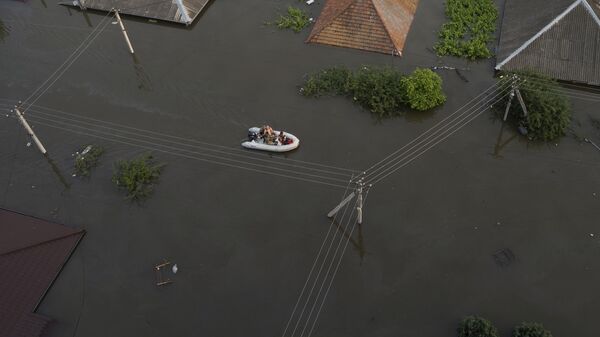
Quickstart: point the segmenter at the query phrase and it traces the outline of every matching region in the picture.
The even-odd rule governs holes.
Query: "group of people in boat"
[[[263,125],[260,129],[258,133],[250,132],[249,136],[249,140],[252,141],[262,142],[268,145],[288,145],[293,143],[293,139],[286,136],[282,130],[276,135],[274,131],[271,126],[267,125]]]

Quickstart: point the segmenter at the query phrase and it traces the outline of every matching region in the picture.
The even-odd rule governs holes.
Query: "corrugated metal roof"
[[[21,337],[39,337],[50,318],[33,313],[41,300],[85,232],[76,230],[42,220],[0,209],[0,232],[2,236],[0,243],[0,285],[0,336]]]
[[[306,42],[326,44],[391,54],[401,54],[417,7],[418,0],[328,0],[325,5]]]
[[[85,8],[103,11],[109,11],[114,8],[124,14],[178,23],[189,25],[194,21],[197,16],[201,13],[210,0],[122,0],[80,0],[80,2]],[[78,6],[77,2],[73,1],[72,6]]]
[[[587,7],[586,0],[572,2],[555,17],[551,17],[537,32],[533,32],[521,45],[514,44],[510,38],[514,23],[521,14],[515,14],[515,8],[505,13],[503,24],[500,48],[503,53],[499,53],[497,69],[510,71],[527,70],[534,70],[556,79],[577,82],[594,85],[600,85],[600,24],[594,12]],[[509,33],[505,37],[505,26]],[[548,5],[552,5],[552,1],[548,1]],[[508,49],[509,44],[514,50]],[[525,36],[521,32],[520,36]]]

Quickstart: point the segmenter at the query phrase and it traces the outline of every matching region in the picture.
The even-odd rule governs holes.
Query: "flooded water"
[[[43,1],[1,1],[0,6],[0,194],[1,207],[86,229],[88,233],[37,311],[55,319],[48,336],[281,336],[330,224],[325,215],[339,202],[352,171],[367,168],[425,131],[494,83],[492,60],[473,63],[452,59],[438,59],[430,50],[444,16],[442,1],[422,0],[403,58],[303,43],[309,30],[296,34],[265,25],[295,1],[251,1],[215,0],[195,24],[187,28],[126,17],[124,21],[136,53],[131,57],[117,25],[103,20],[105,13],[84,13]],[[476,313],[494,321],[504,337],[521,321],[541,321],[557,336],[593,337],[598,334],[594,321],[600,309],[598,286],[600,279],[600,153],[590,145],[569,136],[556,145],[531,146],[487,113],[371,190],[364,212],[365,222],[351,234],[336,227],[338,237],[349,238],[349,245],[312,335],[325,337],[454,336],[457,322],[463,316]],[[345,98],[306,99],[297,92],[307,73],[338,64],[354,68],[365,64],[389,65],[410,73],[415,67],[457,66],[468,83],[455,72],[440,70],[449,101],[436,111],[379,121]],[[141,205],[127,203],[110,181],[114,162],[150,151],[167,166],[153,197]],[[50,153],[51,164],[33,147],[8,108],[28,98],[69,56],[96,27],[106,28],[26,114]],[[240,150],[239,144],[248,127],[266,123],[288,130],[303,139],[300,149],[284,156],[266,156]],[[101,144],[107,151],[89,180],[72,177],[73,153],[89,143]],[[594,102],[574,102],[577,134],[600,141],[600,134],[589,118],[599,118]],[[170,286],[156,287],[153,266],[165,259],[178,264],[179,270]],[[307,8],[315,18],[322,3]]]

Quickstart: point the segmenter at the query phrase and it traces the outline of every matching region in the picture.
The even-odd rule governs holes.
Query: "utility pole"
[[[515,96],[516,96],[521,106],[524,113],[524,116],[527,117],[528,115],[528,111],[525,104],[518,86],[513,83],[519,78],[515,75],[513,75],[510,94],[509,93],[509,98],[505,111],[503,119],[503,121],[506,121],[508,116],[509,111],[513,100]]]
[[[333,209],[326,215],[330,218],[334,217],[344,206],[345,206],[355,197],[357,197],[356,205],[357,217],[357,223],[362,225],[363,219],[363,205],[364,201],[365,183],[362,177],[356,181],[356,189],[343,200]],[[372,185],[367,186],[371,187]]]
[[[47,155],[47,152],[43,145],[36,135],[33,130],[30,126],[17,106],[15,106],[14,111],[16,114],[20,122],[33,140],[39,150],[43,155]]]
[[[134,51],[131,43],[129,39],[128,35],[126,31],[123,23],[119,14],[119,10],[112,8],[112,12],[113,10],[115,14],[115,16],[119,24],[130,52],[132,54],[134,54]]]

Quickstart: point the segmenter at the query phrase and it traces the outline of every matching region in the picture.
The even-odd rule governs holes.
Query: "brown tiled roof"
[[[84,231],[71,229],[64,226],[1,209],[0,210],[0,337],[38,337],[51,319],[34,313],[38,305],[83,235]]]
[[[417,7],[418,0],[328,0],[323,9],[306,42],[346,47],[397,55],[401,54]]]

